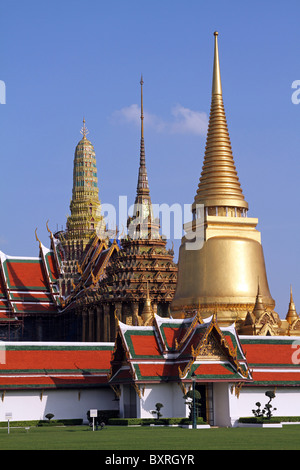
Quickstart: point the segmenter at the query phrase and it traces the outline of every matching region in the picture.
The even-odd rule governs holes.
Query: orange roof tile
[[[42,290],[46,290],[47,286],[44,273],[43,272],[42,263],[38,260],[13,260],[11,259],[6,261],[4,268],[6,272],[8,278],[7,280],[10,288],[32,288]]]
[[[144,335],[137,335],[133,334],[130,336],[134,351],[134,355],[137,356],[161,356],[161,355],[158,344],[154,335],[150,336]]]

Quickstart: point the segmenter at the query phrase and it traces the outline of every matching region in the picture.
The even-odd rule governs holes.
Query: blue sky
[[[140,130],[135,111],[139,105],[141,72],[144,78],[145,140],[146,158],[152,201],[158,204],[193,203],[201,170],[205,144],[205,124],[209,114],[213,55],[213,31],[219,30],[219,46],[224,103],[235,161],[245,197],[249,204],[249,217],[258,217],[271,292],[276,301],[276,309],[283,318],[288,308],[290,283],[298,312],[300,308],[300,207],[299,177],[300,173],[300,106],[292,103],[292,82],[300,79],[300,31],[299,24],[300,2],[291,0],[262,1],[142,0],[63,0],[57,1],[15,0],[1,1],[0,8],[0,79],[6,84],[6,105],[0,105],[1,210],[0,249],[10,255],[37,256],[38,248],[34,233],[36,227],[43,244],[48,245],[47,220],[52,231],[65,225],[71,197],[74,149],[81,136],[80,131],[84,117],[96,152],[101,203],[118,204],[119,195],[127,195],[129,205],[134,201],[137,180]],[[176,259],[179,242],[175,241]]]

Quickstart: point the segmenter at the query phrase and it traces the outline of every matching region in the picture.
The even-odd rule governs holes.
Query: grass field
[[[281,428],[217,428],[197,430],[180,428],[162,427],[157,428],[149,427],[120,427],[108,426],[101,430],[93,431],[88,426],[52,427],[33,427],[27,431],[23,428],[11,428],[9,435],[6,428],[0,428],[0,450],[105,450],[109,451],[126,450],[157,450],[161,451],[174,450],[271,450],[300,450],[300,425],[288,425]]]

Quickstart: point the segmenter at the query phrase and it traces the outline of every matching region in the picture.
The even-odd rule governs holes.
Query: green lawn
[[[163,427],[156,428],[150,427],[120,427],[108,426],[101,430],[93,431],[88,426],[66,427],[32,427],[28,432],[23,428],[11,428],[9,435],[6,428],[0,428],[0,450],[116,450],[214,450],[253,450],[257,449],[262,450],[300,450],[300,425],[289,425],[282,428],[263,429],[259,428],[217,428],[198,430]]]

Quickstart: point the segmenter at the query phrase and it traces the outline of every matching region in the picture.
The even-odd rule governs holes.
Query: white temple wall
[[[224,427],[231,426],[229,400],[230,386],[231,385],[227,383],[217,382],[213,384],[213,424],[216,426],[220,426]]]
[[[238,399],[234,394],[230,395],[230,414],[232,426],[237,426],[239,417],[250,417],[254,416],[252,410],[257,408],[255,403],[260,401],[262,409],[269,400],[269,399],[265,394],[266,391],[275,391],[275,397],[271,402],[272,407],[278,409],[272,412],[273,416],[300,416],[300,387],[277,387],[272,386],[268,387],[242,387],[239,397]]]
[[[12,416],[11,421],[44,420],[47,413],[52,413],[55,419],[82,419],[87,423],[87,411],[91,409],[106,410],[118,409],[118,402],[114,401],[114,394],[112,390],[108,388],[103,389],[65,390],[48,390],[42,391],[38,390],[18,391],[6,391],[0,404],[0,421],[7,421],[6,414],[11,412]]]
[[[82,419],[87,422],[86,412],[91,409],[105,409],[109,410],[116,409],[120,406],[120,416],[124,415],[124,406],[131,406],[136,417],[151,418],[155,416],[151,411],[155,409],[155,404],[159,402],[163,404],[161,411],[163,417],[187,417],[190,412],[183,398],[183,391],[177,383],[161,383],[150,385],[141,390],[141,399],[132,386],[124,387],[119,402],[114,400],[115,396],[111,388],[95,389],[54,390],[36,391],[32,390],[22,391],[7,391],[0,396],[0,421],[7,421],[6,414],[11,412],[12,416],[11,421],[43,420],[48,412],[54,414],[54,419]],[[213,384],[213,408],[214,426],[237,426],[239,417],[249,417],[253,416],[252,410],[256,408],[255,402],[260,402],[263,408],[268,401],[268,397],[264,396],[266,391],[274,391],[274,387],[242,387],[238,398],[231,390],[232,384],[218,382]],[[277,416],[300,416],[300,387],[276,387],[275,392],[276,396],[270,404],[278,409],[272,415]]]
[[[184,394],[180,386],[176,383],[162,383],[158,384],[154,384],[145,388],[140,400],[138,400],[139,406],[139,413],[138,417],[145,418],[152,418],[157,416],[150,411],[155,410],[155,404],[159,403],[163,404],[163,408],[161,408],[162,417],[168,418],[171,417],[187,417],[189,413],[188,407],[185,403]]]

